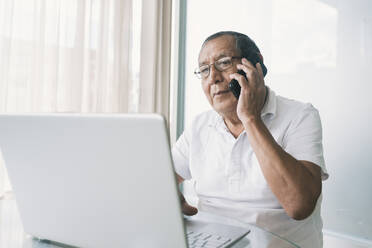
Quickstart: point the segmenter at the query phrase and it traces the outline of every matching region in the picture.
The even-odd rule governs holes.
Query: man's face
[[[208,77],[202,79],[202,88],[211,106],[220,114],[227,113],[232,111],[236,111],[237,100],[228,87],[228,85],[231,80],[229,75],[237,71],[236,66],[237,63],[241,63],[240,59],[233,59],[233,64],[232,68],[221,72],[214,67],[214,62],[224,57],[232,57],[239,56],[235,47],[235,37],[228,35],[224,35],[207,42],[202,48],[199,55],[199,66],[212,64],[210,67],[210,71]]]

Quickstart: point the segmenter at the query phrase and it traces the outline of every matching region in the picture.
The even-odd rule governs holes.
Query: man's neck
[[[242,123],[238,117],[235,110],[232,112],[224,113],[220,113],[226,125],[229,130],[233,135],[236,139],[244,130],[244,127]]]

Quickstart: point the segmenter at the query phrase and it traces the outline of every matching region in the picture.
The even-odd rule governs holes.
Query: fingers
[[[190,216],[197,214],[198,210],[197,208],[190,206],[187,202],[183,202],[181,208],[182,206],[182,210],[183,214]]]
[[[242,61],[242,65],[243,65],[251,69],[251,70],[255,70],[256,68],[250,61],[245,58],[242,58],[241,63]]]
[[[230,79],[234,79],[238,81],[239,85],[242,87],[240,88],[245,88],[247,85],[247,79],[242,75],[238,73],[234,73],[229,75]]]
[[[229,75],[231,79],[236,79],[241,87],[242,88],[248,87],[249,86],[248,83],[251,83],[251,86],[257,84],[257,72],[255,68],[254,70],[251,68],[241,64],[237,64],[237,69],[240,70],[244,71],[246,75],[244,76],[238,73],[234,73]]]
[[[246,59],[244,58],[242,58],[242,64],[237,64],[237,69],[240,70],[244,71],[248,80],[253,76],[255,75],[253,75],[256,70],[256,69],[252,63]]]
[[[263,83],[263,73],[261,65],[259,62],[254,65],[248,60],[246,58],[242,58],[242,64],[237,64],[237,69],[242,70],[246,73],[246,75],[247,81],[253,85],[258,86]]]
[[[190,206],[186,201],[182,193],[180,193],[179,195],[180,197],[181,205],[181,209],[183,213],[184,214],[190,216],[197,214],[198,211],[197,208]]]
[[[256,66],[258,72],[261,80],[262,79],[264,78],[262,67],[260,63],[257,63]]]

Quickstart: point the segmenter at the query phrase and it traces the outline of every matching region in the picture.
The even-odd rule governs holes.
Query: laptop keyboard
[[[200,247],[207,248],[221,248],[225,247],[230,244],[232,240],[229,238],[224,237],[217,235],[207,233],[203,232],[198,232],[191,231],[187,232],[187,239],[189,247],[190,248],[202,248]]]

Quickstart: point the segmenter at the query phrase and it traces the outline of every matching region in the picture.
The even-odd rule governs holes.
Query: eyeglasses
[[[215,67],[218,71],[222,71],[221,72],[229,69],[232,68],[233,64],[232,60],[235,59],[239,59],[242,57],[238,57],[232,56],[234,57],[224,57],[208,65],[203,65],[195,69],[194,74],[200,79],[204,79],[208,77],[210,73],[210,68],[213,63]]]

